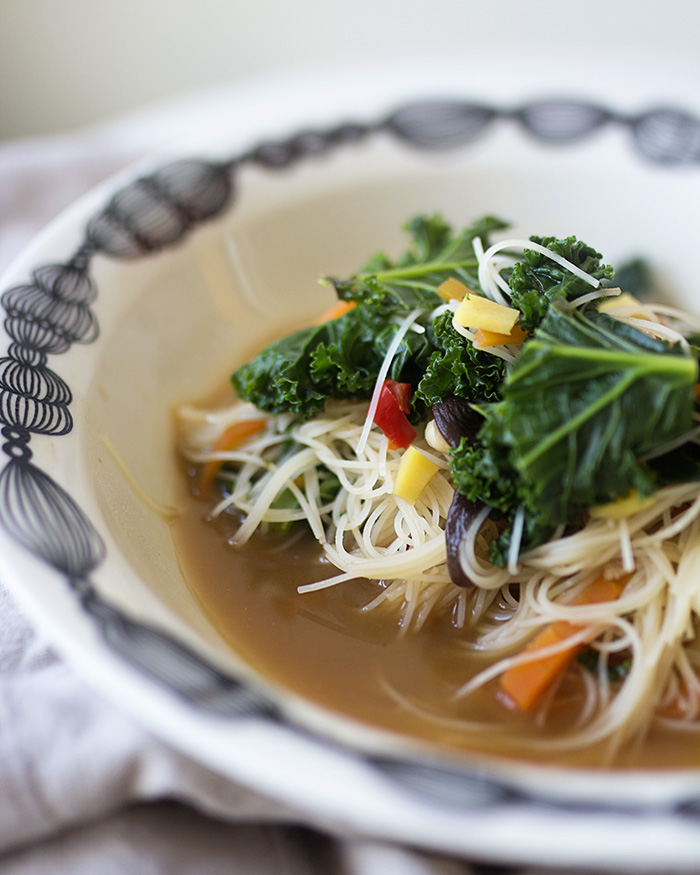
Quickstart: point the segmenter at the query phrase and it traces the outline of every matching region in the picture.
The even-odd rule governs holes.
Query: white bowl
[[[180,402],[203,397],[264,341],[303,324],[328,302],[328,292],[315,283],[319,274],[350,272],[376,249],[398,251],[401,223],[414,212],[441,211],[458,225],[489,212],[513,220],[522,233],[574,233],[601,249],[612,263],[643,253],[651,260],[675,300],[697,309],[695,240],[700,200],[697,122],[659,113],[640,122],[554,101],[545,109],[532,100],[518,113],[440,113],[435,103],[380,124],[391,114],[377,99],[375,116],[365,110],[358,127],[346,126],[347,113],[323,100],[310,111],[314,135],[296,136],[306,123],[263,138],[271,123],[247,126],[248,143],[238,134],[213,134],[197,160],[143,166],[76,203],[16,260],[1,282],[7,318],[0,388],[7,464],[0,478],[1,572],[28,610],[87,680],[174,746],[220,772],[291,804],[313,823],[496,861],[654,868],[693,868],[700,852],[700,771],[617,773],[577,771],[488,760],[429,757],[409,742],[335,714],[256,675],[219,637],[187,586],[173,544],[167,511],[177,499],[172,410]],[[480,137],[450,148],[422,148],[409,141],[449,133],[481,123]],[[587,137],[573,139],[571,122],[591,128]],[[526,131],[524,121],[549,135],[549,142]]]

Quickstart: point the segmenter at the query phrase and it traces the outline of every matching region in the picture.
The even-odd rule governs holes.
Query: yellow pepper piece
[[[639,495],[637,491],[633,489],[627,495],[605,504],[592,506],[589,510],[589,514],[592,518],[601,519],[622,519],[650,506],[654,503],[656,497],[652,496],[642,499]]]
[[[437,471],[439,466],[420,451],[411,445],[406,450],[402,456],[394,485],[394,494],[413,504]]]
[[[520,311],[475,294],[469,293],[460,304],[455,313],[454,319],[456,323],[466,328],[479,329],[505,335],[510,334],[520,315]]]
[[[624,292],[619,295],[608,298],[599,304],[598,311],[615,315],[614,311],[619,308],[625,307],[640,308],[636,310],[626,315],[649,320],[648,315],[644,312],[642,303],[629,292]]]

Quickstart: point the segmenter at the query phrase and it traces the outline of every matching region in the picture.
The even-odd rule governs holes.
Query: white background
[[[320,69],[329,64],[355,64],[360,75],[366,63],[390,65],[406,58],[452,60],[471,66],[475,93],[494,75],[509,71],[515,84],[535,66],[543,72],[536,85],[556,93],[573,80],[584,88],[588,78],[601,79],[617,97],[634,86],[632,67],[643,67],[657,88],[652,97],[667,101],[700,91],[700,4],[691,0],[496,0],[354,0],[347,2],[328,0],[0,0],[0,141],[70,130],[212,88],[244,84],[251,78],[288,71]]]

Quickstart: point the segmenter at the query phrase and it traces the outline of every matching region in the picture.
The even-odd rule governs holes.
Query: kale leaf
[[[569,301],[592,290],[591,284],[534,249],[527,249],[513,268],[508,279],[512,306],[521,311],[520,323],[527,331],[536,328],[542,321],[552,302],[560,298]],[[556,253],[598,280],[610,279],[613,275],[613,268],[601,264],[601,255],[594,249],[573,236],[562,239],[532,236],[530,240]]]
[[[550,524],[571,520],[592,505],[612,501],[634,489],[645,495],[655,491],[656,481],[648,466],[639,461],[640,456],[682,435],[692,427],[693,387],[697,379],[697,362],[677,349],[593,309],[588,316],[578,311],[568,313],[553,307],[532,342],[526,344],[504,383],[498,414],[501,425],[501,437],[510,448],[511,458],[522,478],[532,485],[533,501]]]
[[[592,308],[570,311],[554,305],[511,368],[501,388],[501,401],[479,407],[485,418],[476,448],[460,448],[453,453],[452,472],[457,487],[471,497],[483,499],[510,521],[518,506],[525,508],[525,549],[541,541],[560,523],[571,524],[592,505],[612,501],[634,489],[644,496],[658,489],[659,479],[654,468],[639,458],[685,433],[692,427],[693,387],[699,373],[696,359]],[[503,564],[509,536],[508,528],[494,549],[491,558]]]
[[[452,311],[447,311],[435,318],[427,330],[430,342],[434,349],[416,389],[415,400],[431,406],[446,397],[455,396],[471,400],[494,401],[499,397],[498,388],[504,379],[506,368],[503,360],[477,348],[456,331],[452,323]]]
[[[636,257],[615,268],[613,285],[631,294],[640,299],[652,299],[659,290],[657,289],[654,274],[648,261],[640,257]]]
[[[340,299],[354,301],[358,305],[338,319],[304,329],[267,346],[256,358],[240,367],[231,378],[238,396],[255,404],[259,409],[273,413],[291,412],[306,419],[321,412],[327,399],[369,399],[388,348],[396,334],[399,321],[416,308],[425,311],[417,322],[426,330],[422,333],[409,331],[400,344],[388,374],[391,379],[410,383],[415,390],[427,371],[435,377],[441,358],[454,359],[452,382],[443,380],[447,390],[452,383],[472,392],[468,397],[489,398],[494,385],[502,379],[502,368],[481,354],[474,365],[483,375],[467,376],[474,354],[445,320],[434,328],[429,315],[443,303],[435,290],[447,277],[456,277],[476,286],[478,263],[473,246],[476,236],[488,247],[490,232],[506,227],[504,222],[489,216],[456,233],[440,215],[415,217],[406,227],[411,236],[408,250],[394,263],[383,253],[374,256],[359,273],[347,280],[329,279]],[[420,417],[439,389],[426,383],[426,391],[415,396],[413,418]],[[481,391],[482,384],[490,391]]]
[[[429,331],[433,332],[432,342],[435,347],[424,376],[417,388],[417,398],[430,405],[450,394],[476,401],[496,401],[499,396],[499,388],[505,376],[506,368],[502,360],[467,343],[451,324],[451,314],[446,313],[435,320]],[[508,280],[513,306],[521,310],[520,325],[530,331],[540,324],[553,302],[558,299],[570,300],[591,290],[590,284],[537,251],[526,248],[520,261],[504,273]],[[613,275],[612,268],[601,264],[601,256],[596,250],[572,236],[563,239],[532,236],[531,240],[560,255],[597,279],[608,279]],[[477,277],[464,278],[473,290],[479,288]]]
[[[322,411],[327,399],[370,398],[380,367],[397,330],[395,321],[383,318],[358,306],[337,319],[296,332],[269,345],[250,362],[240,367],[232,376],[233,385],[239,397],[254,403],[258,409],[272,413],[292,413],[307,419]],[[391,379],[416,384],[433,351],[426,335],[409,331],[401,341],[388,375]]]
[[[345,280],[327,278],[326,282],[334,286],[340,299],[355,301],[383,312],[406,312],[435,301],[436,289],[443,281],[453,276],[474,290],[478,289],[478,260],[474,251],[474,239],[480,238],[484,247],[489,247],[489,234],[507,227],[506,222],[488,215],[455,234],[450,226],[440,214],[430,216],[418,215],[403,227],[410,235],[410,245],[404,254],[393,263],[383,252],[373,256],[357,275]]]

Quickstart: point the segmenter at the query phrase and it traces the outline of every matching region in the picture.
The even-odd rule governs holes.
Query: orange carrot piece
[[[480,349],[495,346],[510,344],[521,344],[527,336],[527,332],[517,325],[507,334],[503,334],[482,329],[476,329],[474,336],[474,346]]]
[[[620,595],[631,575],[627,574],[617,579],[609,579],[601,576],[595,579],[589,584],[582,591],[573,602],[574,605],[584,605],[608,602],[616,600]]]
[[[573,645],[547,656],[510,667],[502,676],[500,685],[501,691],[519,710],[526,711],[531,709],[555,680],[563,673],[577,650],[577,645]],[[560,643],[576,631],[574,627],[569,626],[569,631],[564,627],[570,624],[558,623],[549,626],[542,630],[525,649],[524,654],[529,654]]]
[[[312,324],[317,325],[321,325],[327,322],[338,318],[356,306],[356,301],[351,301],[339,300],[326,311],[314,320]]]
[[[247,438],[263,430],[267,424],[267,418],[250,418],[237,421],[224,430],[212,447],[212,452],[225,452],[233,449]],[[215,478],[224,460],[216,459],[207,462],[203,465],[199,476],[198,491],[200,495],[205,497],[209,495]]]
[[[539,701],[541,697],[563,673],[582,646],[578,643],[573,644],[558,651],[511,667],[505,671],[501,677],[500,686],[501,691],[512,705],[523,711],[529,710]],[[572,604],[579,605],[602,603],[616,600],[620,595],[629,576],[616,580],[610,580],[600,577],[591,582],[575,600]],[[560,644],[573,636],[580,628],[566,621],[556,621],[546,627],[526,646],[523,653],[529,656],[541,650]]]
[[[437,293],[441,298],[447,302],[454,300],[462,300],[466,294],[470,294],[470,289],[454,277],[450,277],[438,286]]]

